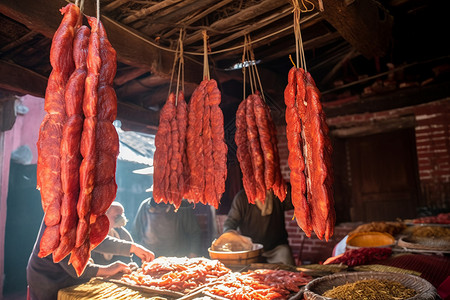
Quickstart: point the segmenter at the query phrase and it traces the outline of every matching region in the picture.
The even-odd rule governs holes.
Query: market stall
[[[343,16],[355,16],[355,11],[338,13],[329,6],[332,1],[253,2],[230,18],[206,28],[199,20],[233,1],[223,1],[204,10],[193,2],[180,7],[168,0],[142,8],[141,0],[126,7],[127,15],[119,17],[122,25],[111,19],[115,9],[125,1],[96,1],[78,0],[60,7],[56,32],[46,28],[52,37],[49,47],[49,78],[45,85],[45,115],[38,132],[36,185],[39,190],[44,214],[40,230],[27,269],[29,298],[56,297],[60,300],[79,299],[323,299],[327,297],[339,299],[360,299],[361,293],[372,299],[434,299],[445,298],[448,289],[450,242],[449,213],[427,218],[412,218],[416,203],[404,211],[397,208],[408,201],[409,183],[416,179],[408,173],[400,181],[403,190],[397,193],[393,184],[389,195],[399,195],[385,215],[400,214],[396,222],[367,223],[351,232],[338,245],[340,250],[324,262],[296,266],[293,257],[289,264],[283,264],[277,255],[292,255],[285,226],[284,211],[293,210],[293,219],[304,238],[332,243],[339,210],[335,192],[334,142],[318,79],[309,69],[301,25],[312,24],[324,7],[327,21],[339,27]],[[242,187],[241,198],[265,220],[276,214],[282,216],[282,231],[271,222],[264,225],[251,216],[249,224],[238,223],[213,241],[207,250],[210,257],[173,257],[141,244],[132,239],[125,241],[114,228],[125,227],[124,211],[112,217],[109,210],[117,194],[116,169],[119,147],[116,120],[122,118],[130,129],[135,121],[155,135],[150,206],[147,210],[153,213],[162,204],[166,213],[173,207],[175,215],[185,202],[193,206],[202,204],[218,211],[226,198],[237,194],[230,186]],[[146,112],[135,119],[133,109],[127,111],[118,99],[139,99],[136,86],[117,83],[118,67],[124,69],[123,62],[134,64],[141,56],[136,49],[143,49],[142,64],[159,77],[150,94],[159,100],[145,102]],[[262,80],[259,64],[267,54],[258,43],[288,30],[293,31],[292,37],[282,40],[293,45],[282,86]],[[376,32],[371,43],[360,42],[357,37],[371,32],[378,22],[360,30],[356,36],[349,35],[344,25],[341,32],[365,54],[382,56],[388,47],[380,31],[391,33],[391,16],[387,13],[381,30]],[[362,189],[352,191],[362,200],[350,209],[353,218],[377,218],[369,207],[378,207],[377,197],[385,192],[378,190],[367,196],[364,192],[363,170],[360,177],[349,178],[352,185]],[[221,63],[238,52],[241,59],[233,67],[243,74],[230,76],[243,85],[237,89],[243,97],[226,96],[222,79],[225,65],[217,66],[211,55],[222,54]],[[91,259],[93,250],[108,255],[139,258],[138,262],[101,264]],[[257,28],[250,24],[225,37],[217,33],[253,14],[260,16]],[[288,15],[289,25],[253,39],[254,31]],[[154,26],[139,19],[169,7],[165,21]],[[0,5],[22,21],[30,14],[30,10],[17,8],[13,2]],[[177,22],[183,9],[199,14],[184,16],[185,25],[166,28],[167,22]],[[132,81],[144,75],[147,71],[133,69],[123,76]],[[146,57],[156,49],[165,50],[156,63]],[[273,101],[267,88],[282,90],[280,101]],[[282,240],[269,245],[264,240],[275,227],[269,238]],[[130,39],[131,51],[119,34],[126,34]],[[352,27],[361,25],[361,18],[353,17]],[[230,176],[232,160],[238,177]],[[368,5],[367,11],[379,11],[381,7]],[[351,51],[341,62],[351,58],[357,52]],[[234,199],[226,204],[236,210]],[[335,75],[332,70],[322,82]],[[389,173],[395,178],[399,167]],[[238,36],[244,41],[233,46]],[[335,131],[335,137],[349,132]],[[142,37],[156,34],[155,40]],[[382,123],[390,128],[400,125]],[[225,45],[219,52],[211,50]]]

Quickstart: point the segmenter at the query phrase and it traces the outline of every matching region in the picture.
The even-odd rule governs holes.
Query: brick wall
[[[330,126],[339,127],[351,124],[356,126],[359,124],[364,125],[370,122],[395,118],[411,115],[415,115],[416,125],[415,129],[416,135],[416,143],[420,181],[423,195],[422,204],[431,207],[448,208],[450,199],[450,98],[430,103],[387,111],[340,116],[326,120]],[[314,236],[308,239],[293,218],[293,211],[286,213],[286,226],[289,236],[289,242],[296,258],[303,263],[317,263],[323,261],[331,256],[334,246],[349,232],[358,226],[358,223],[337,224],[334,235],[328,242],[322,241]],[[287,163],[288,153],[285,127],[280,125],[277,129],[278,133],[278,144],[281,168],[284,179],[289,180],[290,171]]]

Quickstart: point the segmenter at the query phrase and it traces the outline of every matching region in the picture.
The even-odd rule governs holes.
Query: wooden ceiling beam
[[[148,72],[149,72],[149,70],[127,66],[127,67],[122,68],[118,69],[116,75],[114,79],[114,83],[116,86],[120,86],[130,81],[135,79],[140,76]]]
[[[125,24],[129,24],[147,16],[153,13],[154,12],[161,10],[165,8],[176,4],[180,2],[182,2],[182,0],[166,0],[159,3],[140,10],[133,14],[124,18],[121,22]]]
[[[285,5],[290,5],[288,1],[284,1],[265,0],[260,3],[247,8],[242,10],[235,14],[227,18],[220,19],[209,26],[208,35],[213,36],[217,32],[221,32],[226,31],[235,26],[239,24],[245,23],[249,20],[256,17]],[[199,30],[185,39],[185,44],[189,45],[202,40],[202,30]]]
[[[367,58],[379,57],[387,54],[393,38],[392,32],[393,22],[393,18],[383,6],[378,2],[373,0],[361,1],[324,0],[323,0],[323,4],[324,10],[320,12],[323,16],[342,36],[347,41]],[[318,7],[318,0],[311,0]]]
[[[154,74],[170,78],[174,57],[174,53],[160,49],[150,43],[147,37],[103,15],[101,19],[104,25],[110,41],[117,52],[119,61],[134,66],[148,69]],[[61,15],[58,10],[68,3],[63,0],[55,0],[51,1],[43,0],[2,0],[0,3],[0,12],[9,17],[23,24],[29,28],[46,36],[52,38],[61,21]],[[201,82],[203,66],[186,61],[185,81]],[[88,15],[95,15],[94,1],[87,1],[85,5],[84,13]]]
[[[249,34],[253,32],[271,24],[291,14],[292,12],[292,7],[287,7],[283,9],[283,10],[276,14],[271,15],[257,22],[247,26],[243,29],[237,32],[210,44],[210,46],[213,51],[220,46],[225,44],[236,39],[241,39],[241,44],[243,39],[244,35]]]
[[[289,24],[278,22],[265,30],[258,34],[251,36],[252,40],[252,48],[256,49],[263,46],[270,45],[270,47],[276,47],[276,45],[271,42],[278,40],[288,35],[292,35],[293,39],[293,43],[295,42],[293,28],[293,23]],[[314,14],[303,17],[301,21],[302,26],[302,30],[310,27],[321,21],[322,19],[318,13],[314,13]],[[216,60],[220,60],[230,58],[231,55],[242,54],[243,50],[242,48],[228,51],[224,53],[213,56]],[[212,44],[210,47],[214,49]]]
[[[44,97],[47,83],[47,78],[26,68],[20,66],[0,59],[0,88],[18,93],[23,95],[28,94],[39,97]]]
[[[193,16],[187,16],[182,20],[176,23],[177,27],[185,26],[185,27],[190,25],[211,13],[235,0],[223,0],[218,3],[199,13]],[[176,33],[180,29],[176,28],[175,28],[162,35],[163,37],[167,38]]]
[[[338,32],[333,32],[318,37],[310,40],[304,41],[303,44],[304,49],[307,50],[320,47],[320,46],[331,42],[342,37]],[[258,57],[260,57],[265,62],[285,56],[287,57],[290,54],[295,54],[295,43],[294,41],[290,47],[284,47],[279,51],[274,51],[274,49],[270,49],[270,50],[259,53]]]
[[[170,8],[163,12],[158,16],[149,20],[145,20],[146,24],[144,27],[140,28],[140,30],[149,36],[159,35],[165,30],[173,28],[174,24],[183,18],[195,12],[203,10],[211,5],[218,0],[184,0],[183,2]]]

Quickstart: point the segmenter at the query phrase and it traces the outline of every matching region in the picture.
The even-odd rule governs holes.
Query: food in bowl
[[[363,247],[371,248],[378,247],[392,247],[395,243],[395,238],[391,235],[387,233],[377,232],[360,232],[358,233],[352,234],[348,236],[346,243],[347,248],[352,249]]]

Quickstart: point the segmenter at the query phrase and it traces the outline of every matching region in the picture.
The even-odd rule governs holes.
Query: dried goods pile
[[[335,299],[344,300],[398,300],[411,298],[417,294],[415,290],[406,287],[402,284],[398,282],[389,280],[367,279],[366,280],[362,280],[352,283],[348,283],[334,288],[325,292],[323,296]]]
[[[211,287],[207,287],[205,291],[212,294],[232,299],[287,299],[292,293],[296,293],[300,290],[299,286],[307,285],[312,278],[303,274],[303,273],[280,270],[258,269],[260,270],[249,271],[241,274],[237,273],[231,273],[222,277],[218,283]]]
[[[243,177],[243,185],[249,202],[254,204],[257,199],[264,203],[266,195],[266,191],[272,189],[275,195],[283,202],[287,192],[286,184],[281,173],[277,144],[276,129],[268,106],[262,99],[258,92],[247,97],[239,106],[236,115],[236,127],[235,140],[237,147],[237,157],[239,161]]]
[[[48,82],[45,98],[45,109],[47,113],[41,125],[37,145],[38,151],[37,186],[41,193],[42,205],[45,215],[46,228],[41,240],[39,256],[43,257],[53,253],[53,261],[58,262],[71,253],[70,261],[73,265],[78,275],[82,273],[90,257],[90,251],[104,239],[109,229],[109,222],[105,213],[115,197],[117,189],[115,178],[116,162],[119,149],[119,143],[117,133],[112,123],[116,119],[117,109],[117,99],[112,85],[116,70],[116,53],[109,42],[102,24],[97,18],[87,17],[91,30],[86,26],[81,26],[82,20],[79,8],[73,4],[69,4],[60,10],[64,17],[53,38],[50,54],[50,61],[53,69]]]
[[[328,127],[325,120],[325,115],[320,102],[320,94],[311,75],[300,68],[293,67],[290,71],[288,77],[288,84],[284,93],[286,108],[285,116],[287,125],[286,130],[289,153],[288,162],[290,169],[290,181],[292,188],[291,196],[294,207],[294,214],[298,224],[309,238],[313,230],[320,239],[324,238],[328,240],[334,233],[335,215],[332,184],[332,166],[331,157],[332,149]]]

